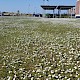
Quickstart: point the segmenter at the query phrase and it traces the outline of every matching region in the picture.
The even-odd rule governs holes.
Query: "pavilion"
[[[73,10],[73,8],[76,6],[68,6],[64,5],[54,6],[46,5],[42,5],[40,6],[44,9],[42,10],[53,10],[53,19],[54,17],[54,12],[56,8],[58,10],[58,14],[60,18],[61,16],[61,10]],[[73,11],[71,11],[71,18],[72,16]]]

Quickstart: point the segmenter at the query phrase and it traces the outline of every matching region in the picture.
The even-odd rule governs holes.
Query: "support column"
[[[73,8],[71,8],[71,17],[72,19],[73,9]]]
[[[59,14],[60,12],[60,19],[61,17],[61,8]]]
[[[58,9],[58,19],[60,16],[60,9]]]
[[[54,12],[54,8],[53,11],[53,19],[55,17]]]
[[[43,8],[43,13],[42,17],[45,17],[45,10]]]
[[[70,12],[69,8],[67,11],[68,18],[69,18]]]

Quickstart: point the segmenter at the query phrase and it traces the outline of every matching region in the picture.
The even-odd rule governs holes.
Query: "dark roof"
[[[69,6],[61,5],[56,7],[58,8],[56,9],[66,10],[70,9],[76,6]]]
[[[41,5],[41,7],[45,10],[52,10],[56,9],[67,10],[72,8],[76,6],[67,6],[63,5],[55,6],[45,5]]]
[[[45,10],[53,10],[58,6],[53,6],[45,5],[41,5],[41,7]]]

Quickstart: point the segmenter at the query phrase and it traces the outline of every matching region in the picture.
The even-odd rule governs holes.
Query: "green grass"
[[[0,80],[14,80],[12,79],[21,80],[48,80],[46,79],[51,80],[68,80],[69,78],[72,80],[77,80],[79,77],[80,79],[80,28],[76,28],[72,26],[74,25],[68,24],[52,24],[51,22],[47,22],[37,21],[34,19],[33,20],[26,18],[14,18],[16,17],[10,18],[6,18],[0,18],[0,56]],[[52,69],[54,71],[51,73]],[[57,76],[58,78],[55,77]]]

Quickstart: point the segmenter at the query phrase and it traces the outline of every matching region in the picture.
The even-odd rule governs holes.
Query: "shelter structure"
[[[71,10],[71,16],[72,18],[73,8],[76,6],[68,6],[64,5],[54,6],[46,5],[42,5],[40,6],[44,9],[42,10],[53,10],[53,19],[54,17],[54,12],[56,8],[58,10],[58,14],[60,18],[61,16],[61,10]]]
[[[50,6],[48,5],[44,6],[46,5],[41,5],[41,7],[45,10],[53,10],[53,19],[54,17],[54,10],[58,7],[56,6]]]

